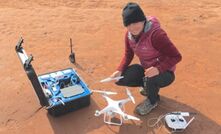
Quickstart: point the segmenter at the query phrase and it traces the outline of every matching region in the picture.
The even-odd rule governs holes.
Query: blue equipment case
[[[25,51],[22,46],[23,40],[22,38],[21,38],[15,48],[17,54],[21,62],[28,77],[31,82],[34,89],[38,97],[41,106],[45,106],[48,111],[50,115],[57,116],[62,115],[69,112],[74,111],[83,107],[90,105],[90,98],[91,92],[90,90],[85,83],[82,78],[80,78],[76,71],[74,69],[70,68],[65,69],[40,75],[37,75],[31,63],[33,60],[33,56],[28,57]]]

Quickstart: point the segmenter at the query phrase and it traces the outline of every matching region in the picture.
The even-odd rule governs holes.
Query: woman
[[[125,37],[125,53],[123,58],[119,66],[115,72],[110,76],[113,77],[124,76],[124,78],[116,82],[117,85],[124,86],[128,86],[133,87],[142,86],[141,94],[147,96],[145,100],[136,107],[135,111],[140,115],[144,115],[148,114],[151,110],[157,106],[157,102],[160,100],[159,95],[159,89],[166,86],[170,85],[174,81],[175,77],[174,70],[175,72],[176,64],[182,59],[181,55],[172,42],[171,42],[166,33],[160,26],[159,21],[154,17],[150,16],[146,17],[138,4],[129,2],[123,9],[122,15],[123,19],[123,23],[127,30]],[[129,65],[134,57],[134,54],[140,59],[140,64]]]

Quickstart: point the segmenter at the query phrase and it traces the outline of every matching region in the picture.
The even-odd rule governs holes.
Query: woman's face
[[[135,36],[140,34],[143,29],[144,25],[144,21],[140,22],[132,23],[126,27],[129,32],[133,35],[135,35]]]

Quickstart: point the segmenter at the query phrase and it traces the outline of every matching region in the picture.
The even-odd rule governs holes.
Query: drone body
[[[136,117],[129,115],[125,113],[124,114],[125,110],[124,106],[127,102],[132,101],[134,104],[135,102],[133,96],[132,96],[130,91],[127,89],[126,89],[128,97],[128,98],[120,100],[114,100],[108,97],[108,95],[113,94],[117,94],[114,92],[110,92],[100,91],[94,90],[94,92],[98,92],[103,94],[101,95],[104,97],[108,104],[105,108],[99,111],[100,110],[96,110],[95,112],[95,116],[101,116],[99,115],[104,114],[104,122],[108,124],[115,125],[122,125],[123,120],[137,120],[139,121],[140,119]],[[116,116],[116,114],[119,114],[120,116],[120,121],[119,123],[113,122],[112,123],[111,119]]]

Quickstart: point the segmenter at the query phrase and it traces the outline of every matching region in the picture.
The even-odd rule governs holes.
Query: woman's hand
[[[121,76],[122,72],[120,71],[116,71],[109,77],[113,78]]]
[[[145,76],[147,77],[151,77],[155,76],[159,74],[159,70],[155,67],[149,67],[151,68],[147,68],[145,71]]]

